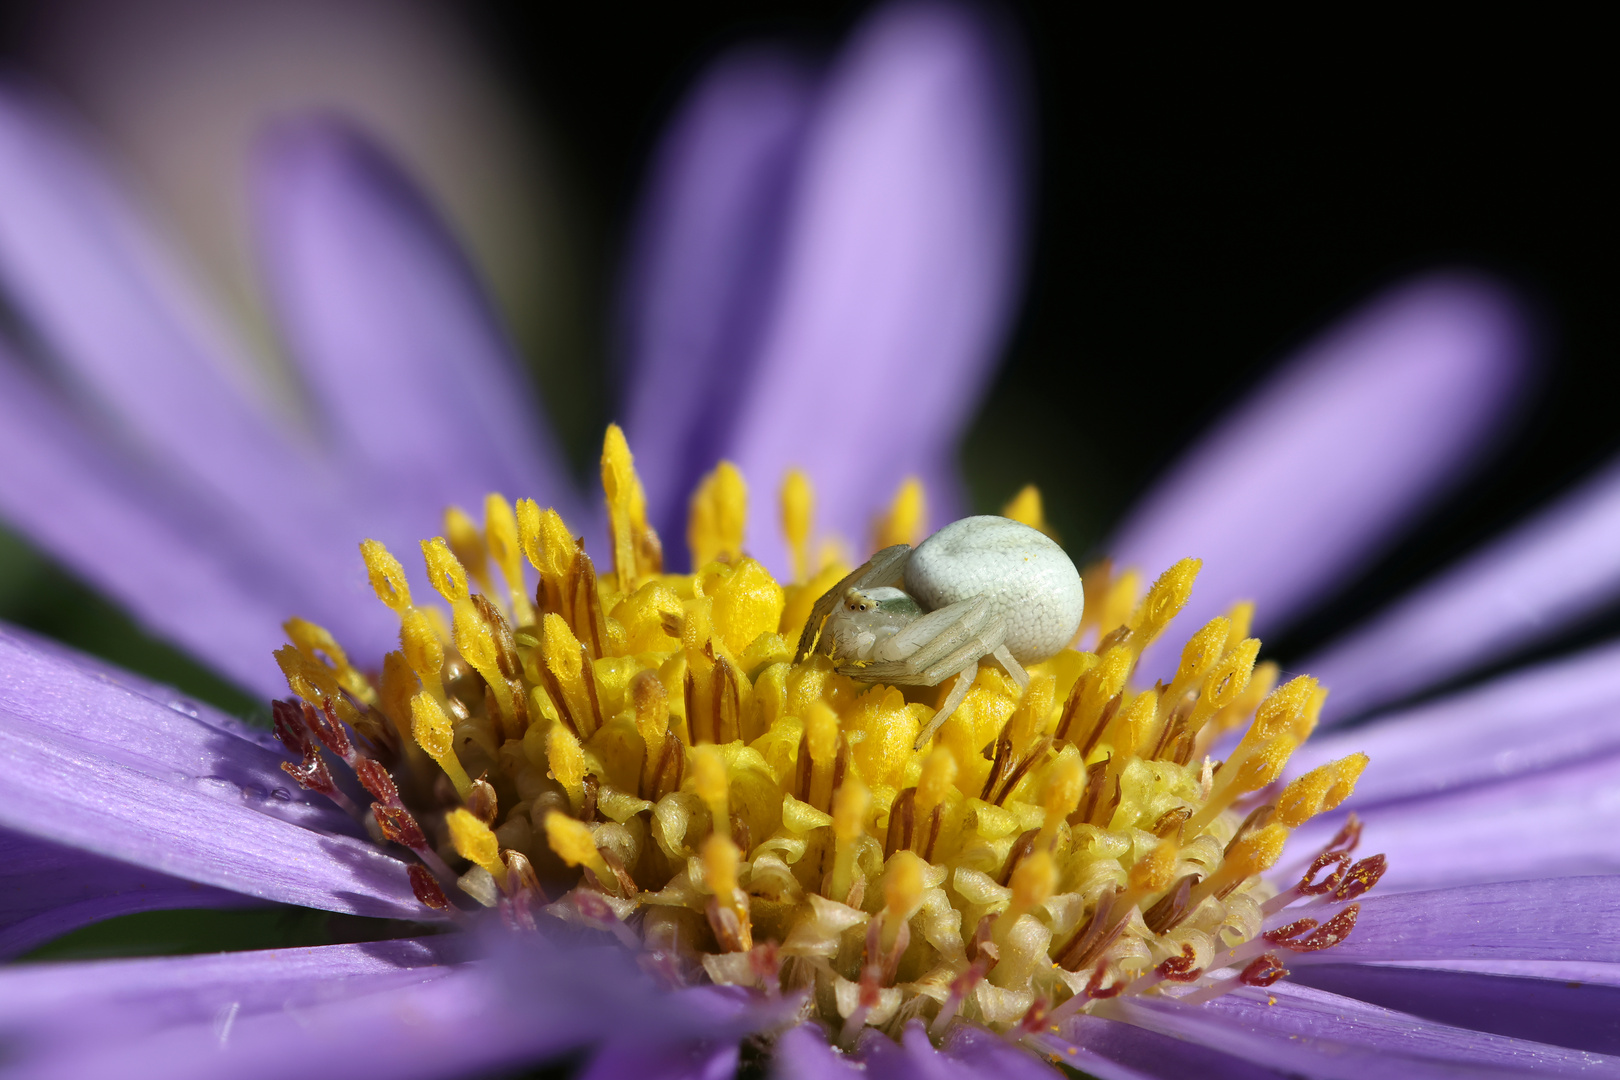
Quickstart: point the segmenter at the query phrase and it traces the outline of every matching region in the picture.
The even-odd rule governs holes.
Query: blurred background
[[[1462,264],[1498,275],[1532,299],[1542,320],[1545,376],[1520,428],[1505,436],[1495,464],[1433,511],[1420,530],[1274,647],[1285,663],[1561,490],[1620,446],[1610,375],[1619,339],[1611,117],[1591,29],[1469,14],[1468,20],[1356,17],[1310,25],[1086,10],[1079,4],[1009,3],[1030,54],[1037,114],[1033,237],[1024,301],[998,377],[961,450],[977,508],[994,512],[1025,482],[1039,483],[1060,538],[1076,557],[1090,556],[1137,493],[1207,424],[1299,343],[1390,281],[1423,268]],[[868,5],[818,2],[551,5],[413,0],[57,0],[0,7],[0,54],[7,71],[48,87],[87,121],[251,336],[268,371],[277,364],[248,252],[244,156],[258,121],[285,109],[327,105],[352,114],[404,159],[444,208],[486,277],[545,395],[577,471],[589,474],[610,409],[612,304],[628,227],[651,149],[673,105],[708,60],[740,41],[773,39],[825,55]],[[0,532],[0,614],[242,712],[255,703],[156,641],[11,534]],[[1577,632],[1590,637],[1620,629],[1613,611]]]

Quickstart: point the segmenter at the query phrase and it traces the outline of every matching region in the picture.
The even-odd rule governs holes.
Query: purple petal
[[[1188,1039],[1283,1071],[1313,1077],[1355,1078],[1364,1076],[1439,1077],[1531,1073],[1550,1076],[1617,1075],[1620,1060],[1433,1023],[1328,993],[1282,983],[1263,991],[1238,990],[1203,1006],[1188,1007],[1175,1001],[1119,998],[1109,1002],[1108,1013],[1166,1034]]]
[[[1131,1080],[1138,1077],[1151,1077],[1175,1080],[1198,1076],[1199,1080],[1280,1080],[1284,1074],[1194,1042],[1103,1017],[1081,1014],[1063,1025],[1060,1035],[1046,1034],[1042,1039],[1069,1064],[1103,1080]]]
[[[1475,885],[1431,891],[1368,896],[1362,900],[1362,912],[1349,939],[1328,952],[1292,957],[1290,963],[1307,963],[1312,957],[1324,962],[1485,958],[1491,959],[1565,960],[1610,963],[1620,962],[1620,876],[1593,876]]]
[[[1584,985],[1546,979],[1504,977],[1465,972],[1366,965],[1326,963],[1303,968],[1291,977],[1293,982],[1454,1026],[1606,1054],[1620,1053],[1620,987]]]
[[[256,185],[260,233],[272,295],[294,354],[318,405],[327,437],[356,486],[371,496],[364,510],[368,530],[399,550],[441,530],[443,508],[452,503],[477,509],[488,491],[535,499],[577,516],[576,499],[557,452],[545,438],[536,399],[517,369],[512,351],[476,278],[428,201],[381,150],[339,120],[313,118],[276,125],[261,147]]]
[[[1380,889],[1413,889],[1550,876],[1620,873],[1620,848],[1610,839],[1620,831],[1620,753],[1599,759],[1429,798],[1357,808],[1363,822],[1362,849],[1386,854],[1390,865],[1380,882]],[[1289,848],[1303,856],[1324,846],[1344,823],[1342,811],[1313,821],[1299,831]]]
[[[779,1080],[847,1080],[864,1075],[864,1071],[858,1063],[846,1057],[830,1045],[827,1032],[820,1025],[805,1023],[788,1030],[778,1038],[773,1056],[772,1076]]]
[[[1378,967],[1412,967],[1433,970],[1439,969],[1479,974],[1555,980],[1567,983],[1585,983],[1608,987],[1620,987],[1620,964],[1573,961],[1494,959],[1461,959],[1377,962]]]
[[[278,755],[254,742],[232,736],[220,718],[207,725],[185,713],[96,678],[62,659],[37,654],[11,639],[0,636],[0,758],[9,763],[0,781],[0,827],[165,874],[263,899],[365,915],[418,918],[426,914],[412,895],[403,864],[366,842],[341,833],[355,830],[346,817],[292,795]]]
[[[17,92],[0,88],[0,280],[23,322],[67,371],[77,390],[116,423],[124,455],[149,458],[154,471],[186,489],[207,513],[242,536],[253,536],[282,584],[301,582],[318,605],[298,613],[330,623],[359,648],[387,641],[387,620],[380,616],[343,623],[344,609],[329,610],[321,596],[364,589],[364,574],[353,555],[358,528],[327,469],[262,408],[262,395],[245,381],[250,366],[220,327],[211,325],[205,307],[123,194],[61,122]],[[368,627],[382,629],[377,641],[355,639]]]
[[[686,505],[699,479],[724,454],[724,434],[733,422],[781,252],[782,227],[812,99],[812,76],[795,57],[755,47],[735,52],[716,63],[683,103],[655,155],[640,215],[623,304],[622,348],[627,358],[625,427],[648,493],[650,515],[676,565],[683,565]]]
[[[0,959],[16,956],[72,930],[116,916],[145,911],[184,908],[233,907],[253,903],[238,894],[204,886],[70,848],[0,829]]]
[[[1199,440],[1129,515],[1109,549],[1117,563],[1139,567],[1151,577],[1187,555],[1205,560],[1197,587],[1180,620],[1189,632],[1242,598],[1256,601],[1256,629],[1271,633],[1388,547],[1432,499],[1458,482],[1499,433],[1526,380],[1529,342],[1524,316],[1512,298],[1493,283],[1458,273],[1424,277],[1386,293],[1306,348],[1211,432]],[[1160,668],[1174,661],[1169,645],[1151,651]]]
[[[786,231],[778,285],[727,451],[753,487],[749,550],[778,571],[786,568],[785,546],[771,509],[786,470],[798,465],[808,472],[818,492],[818,526],[864,548],[872,521],[908,474],[935,475],[949,459],[993,366],[1018,291],[1024,218],[1024,140],[1018,62],[1000,26],[963,7],[905,3],[882,9],[864,26],[834,69],[810,134]]]
[[[1289,761],[1289,778],[1356,751],[1366,752],[1372,762],[1346,805],[1359,810],[1376,803],[1432,794],[1476,784],[1493,782],[1565,763],[1602,757],[1620,748],[1620,645],[1612,644],[1492,680],[1486,684],[1350,730],[1315,736]]]
[[[1495,540],[1302,665],[1335,689],[1327,707],[1327,719],[1347,717],[1471,670],[1549,636],[1578,619],[1612,602],[1620,591],[1620,546],[1613,541],[1620,532],[1620,463],[1611,463],[1602,472],[1501,538]]]

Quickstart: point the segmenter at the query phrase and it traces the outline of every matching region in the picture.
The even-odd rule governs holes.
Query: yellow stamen
[[[729,782],[723,756],[717,747],[712,744],[694,747],[691,754],[691,770],[693,790],[710,810],[713,831],[717,834],[729,837],[731,832],[729,806]]]
[[[462,857],[482,867],[500,882],[504,877],[505,866],[499,855],[499,843],[494,832],[473,814],[464,808],[455,808],[446,815],[445,821],[452,845]]]
[[[499,493],[490,493],[485,499],[485,516],[488,553],[506,581],[511,613],[516,626],[531,625],[534,621],[533,609],[526,588],[522,569],[523,559],[517,519],[512,505]],[[492,591],[486,583],[485,591]]]
[[[901,485],[885,514],[875,523],[873,548],[880,549],[897,544],[917,545],[924,536],[926,508],[924,491],[920,480],[910,476]]]
[[[608,509],[614,568],[618,588],[621,592],[630,593],[637,583],[635,549],[631,520],[633,495],[637,486],[631,453],[622,431],[616,424],[609,424],[605,438],[601,464],[601,477]]]
[[[704,841],[701,852],[705,883],[720,903],[742,916],[745,909],[738,898],[738,873],[740,861],[740,851],[729,838],[719,833],[713,833]]]
[[[435,629],[426,613],[417,608],[407,607],[401,614],[401,642],[403,656],[426,690],[434,697],[441,700],[445,697],[442,681],[444,658],[441,636]]]
[[[937,746],[924,761],[917,787],[916,810],[919,820],[925,820],[932,811],[943,803],[957,776],[958,767],[954,754],[945,746]]]
[[[1150,589],[1132,620],[1132,634],[1128,640],[1131,647],[1139,653],[1161,633],[1189,599],[1195,579],[1202,564],[1201,560],[1190,558],[1179,561],[1163,573]]]
[[[543,821],[548,845],[568,866],[582,866],[592,872],[604,887],[617,891],[617,879],[608,866],[597,847],[590,829],[585,823],[552,809]]]
[[[790,469],[785,478],[781,492],[782,527],[788,542],[792,558],[794,581],[803,583],[809,575],[809,545],[814,511],[814,492],[807,475],[801,469]]]
[[[1051,768],[1043,800],[1045,815],[1036,842],[1036,847],[1045,850],[1050,849],[1056,841],[1059,828],[1070,814],[1074,813],[1085,790],[1086,774],[1084,764],[1075,748],[1071,746],[1065,748]]]
[[[1049,536],[1053,535],[1053,531],[1045,518],[1042,497],[1036,485],[1028,484],[1011,500],[1002,507],[1001,515],[1023,523]]]
[[[583,751],[578,739],[561,724],[553,724],[547,734],[547,755],[550,766],[550,775],[563,787],[571,805],[577,811],[583,806],[586,766]]]
[[[714,471],[704,477],[691,501],[688,529],[688,543],[695,571],[720,558],[734,559],[740,557],[746,524],[747,487],[739,471],[729,462],[723,460]]]
[[[1043,849],[1038,849],[1019,862],[1012,875],[1009,884],[1012,891],[1012,898],[1002,920],[1003,924],[1010,924],[1023,914],[1043,903],[1054,893],[1058,880],[1057,870],[1051,853]]]
[[[872,802],[870,791],[857,777],[850,776],[839,788],[835,795],[833,805],[833,829],[835,841],[835,856],[830,889],[831,898],[841,900],[847,897],[854,879],[856,843],[864,833],[864,823]]]
[[[427,692],[420,692],[411,700],[412,735],[421,749],[437,762],[464,800],[471,790],[471,782],[453,750],[453,730],[450,720],[433,696]]]
[[[402,613],[411,606],[411,595],[409,586],[402,566],[383,544],[375,540],[367,539],[360,544],[362,557],[367,567],[369,580],[379,599],[397,613]]]
[[[321,653],[325,656],[340,686],[357,700],[370,705],[377,705],[377,696],[371,685],[359,671],[352,666],[345,652],[325,628],[303,619],[294,618],[286,621],[283,627],[294,646],[311,661],[319,662]]]
[[[455,608],[470,602],[470,595],[466,570],[456,557],[442,536],[420,542],[426,564],[430,584]]]
[[[886,952],[892,949],[900,929],[921,907],[925,885],[924,873],[927,865],[922,858],[907,850],[900,850],[891,857],[883,879],[884,917],[881,938],[882,947]]]
[[[444,513],[445,538],[450,550],[471,577],[487,595],[491,590],[485,544],[483,534],[470,516],[458,506],[449,506]]]

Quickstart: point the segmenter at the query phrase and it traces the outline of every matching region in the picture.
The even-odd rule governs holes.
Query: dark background
[[[1132,21],[1070,3],[1009,5],[1031,56],[1039,139],[1033,243],[1026,298],[1002,371],[964,446],[964,460],[980,507],[993,510],[1029,479],[1043,487],[1050,516],[1074,554],[1094,550],[1135,493],[1277,360],[1378,287],[1411,272],[1452,264],[1485,269],[1510,282],[1538,305],[1545,333],[1541,393],[1491,469],[1431,514],[1417,534],[1275,647],[1282,657],[1300,653],[1564,488],[1620,445],[1608,370],[1616,353],[1613,125],[1612,88],[1592,52],[1604,38],[1594,26],[1529,24],[1523,18],[1345,14],[1315,22],[1236,22],[1153,10]],[[829,52],[867,5],[794,2],[533,5],[486,2],[457,4],[517,98],[542,117],[581,194],[587,297],[601,315],[593,319],[597,422],[607,420],[605,326],[623,233],[651,145],[678,95],[707,60],[732,43],[771,36]],[[234,705],[242,702],[137,635],[110,609],[48,568],[0,602],[0,616],[51,631]],[[26,5],[7,15],[5,46],[26,32]],[[1614,618],[1581,631],[1607,633]]]

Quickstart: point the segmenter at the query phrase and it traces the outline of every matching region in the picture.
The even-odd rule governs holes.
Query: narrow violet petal
[[[124,1040],[172,1025],[213,1022],[223,1009],[234,1008],[237,1017],[290,1008],[302,1008],[353,995],[357,988],[382,989],[442,973],[442,965],[458,957],[460,941],[453,936],[302,948],[163,958],[19,965],[0,968],[0,1038],[13,1048],[18,1040],[40,1044],[80,1028],[92,1016],[95,1031]]]
[[[1593,876],[1473,885],[1432,891],[1365,896],[1356,926],[1347,940],[1327,952],[1291,956],[1289,963],[1404,960],[1501,959],[1550,960],[1620,963],[1620,876]]]
[[[1376,962],[1379,967],[1414,967],[1432,970],[1436,969],[1537,979],[1549,979],[1569,983],[1585,983],[1606,987],[1620,987],[1620,964],[1612,964],[1572,961],[1495,959],[1462,959]]]
[[[183,908],[237,907],[253,902],[238,894],[201,885],[0,828],[0,960],[19,955],[75,929],[112,917],[143,911]]]
[[[1434,797],[1357,808],[1363,824],[1361,851],[1385,853],[1389,865],[1379,884],[1380,891],[1422,889],[1531,878],[1620,873],[1620,846],[1611,839],[1620,833],[1620,753],[1602,758]],[[1343,825],[1344,811],[1311,821],[1290,840],[1290,850],[1305,855],[1321,849]]]
[[[9,765],[0,780],[0,827],[202,884],[285,903],[374,916],[420,918],[426,914],[412,894],[403,864],[353,835],[353,823],[294,794],[275,753],[167,706],[96,678],[58,658],[40,655],[0,636],[0,755]]]
[[[1514,650],[1546,638],[1584,616],[1612,603],[1620,592],[1620,547],[1613,540],[1620,532],[1620,461],[1612,464],[1522,524],[1453,567],[1305,662],[1303,667],[1334,687],[1323,720],[1349,717],[1511,654]]]
[[[590,1063],[580,1075],[579,1080],[617,1080],[634,1076],[638,1080],[730,1080],[737,1075],[740,1047],[734,1043],[719,1047],[707,1045],[626,1045],[610,1043],[593,1057]]]
[[[1005,1038],[977,1026],[965,1023],[956,1025],[948,1034],[943,1049],[944,1056],[964,1068],[967,1075],[977,1077],[994,1076],[1010,1080],[1053,1080],[1062,1075],[1030,1047],[1018,1045]],[[922,1057],[930,1049],[927,1035],[920,1022],[914,1022],[906,1028],[903,1039],[907,1050]],[[1075,1055],[1068,1055],[1064,1064],[1077,1064],[1071,1060]]]
[[[1620,1059],[1452,1027],[1286,982],[1261,991],[1242,989],[1195,1008],[1167,999],[1119,998],[1109,1002],[1107,1013],[1162,1033],[1198,1041],[1222,1051],[1300,1076],[1357,1080],[1370,1075],[1427,1078],[1491,1075],[1620,1076]]]
[[[772,285],[795,165],[812,102],[813,81],[803,62],[780,51],[748,47],[723,58],[713,66],[681,106],[656,150],[638,221],[622,306],[621,348],[626,360],[624,423],[649,499],[649,514],[674,565],[684,566],[686,503],[697,482],[722,456]]]
[[[1454,1026],[1604,1054],[1620,1054],[1620,987],[1584,985],[1546,979],[1505,977],[1457,971],[1325,963],[1302,968],[1291,977],[1292,984],[1304,985]]]
[[[1288,779],[1356,751],[1365,752],[1372,762],[1346,805],[1359,810],[1375,803],[1434,794],[1475,784],[1493,782],[1565,763],[1604,756],[1620,748],[1620,644],[1607,644],[1579,654],[1500,677],[1482,685],[1350,730],[1316,735],[1289,760]]]
[[[864,552],[872,521],[908,475],[932,473],[948,460],[992,369],[1018,293],[1024,224],[1025,156],[1020,68],[1004,28],[968,8],[937,4],[901,4],[883,8],[863,27],[831,73],[808,140],[786,231],[777,287],[727,452],[750,483],[755,507],[773,507],[786,470],[801,466],[815,483],[820,532],[838,534]],[[755,510],[747,549],[775,570],[786,570],[785,544],[773,513]]]
[[[310,595],[341,591],[345,581],[363,587],[364,571],[352,567],[356,526],[329,470],[266,411],[262,394],[246,380],[250,366],[220,327],[209,324],[204,303],[112,179],[59,119],[14,88],[0,86],[0,281],[23,326],[43,344],[50,360],[66,369],[76,389],[162,472],[206,495],[211,512],[273,553],[281,577],[311,581]],[[311,618],[329,619],[326,609],[302,611]]]
[[[131,611],[142,624],[243,685],[268,695],[286,687],[271,654],[285,641],[279,622],[295,612],[313,613],[320,601],[293,575],[278,573],[254,538],[224,529],[206,504],[124,458],[76,417],[61,400],[0,346],[0,460],[28,463],[26,468],[0,469],[0,514],[69,569]],[[345,623],[330,627],[341,634]]]
[[[1104,1080],[1134,1080],[1137,1076],[1177,1080],[1192,1076],[1204,1080],[1281,1080],[1284,1074],[1191,1041],[1099,1016],[1082,1014],[1064,1024],[1059,1033],[1043,1033],[1040,1041],[1062,1057],[1064,1063]]]
[[[259,153],[256,196],[270,292],[337,454],[371,499],[365,509],[367,527],[404,557],[420,538],[441,532],[444,507],[456,503],[480,515],[485,494],[494,491],[554,506],[570,521],[578,520],[577,502],[559,453],[547,439],[535,396],[518,370],[512,348],[473,272],[428,200],[382,151],[340,120],[310,118],[280,123],[267,136]]]
[[[1139,567],[1150,576],[1190,555],[1204,560],[1197,586],[1179,621],[1189,633],[1240,599],[1256,602],[1256,630],[1271,633],[1394,542],[1428,502],[1467,475],[1469,466],[1496,437],[1527,379],[1528,333],[1522,311],[1498,285],[1463,274],[1437,274],[1400,285],[1319,338],[1272,376],[1237,410],[1199,440],[1131,512],[1108,549],[1117,564]],[[1174,662],[1174,650],[1162,642],[1144,660],[1155,672]]]
[[[777,1080],[849,1080],[866,1074],[858,1063],[842,1054],[830,1044],[828,1034],[820,1025],[805,1023],[790,1029],[778,1038],[772,1058],[772,1076]]]

